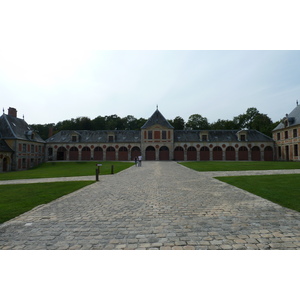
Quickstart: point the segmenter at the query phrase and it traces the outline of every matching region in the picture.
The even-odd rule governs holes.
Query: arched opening
[[[79,159],[79,152],[77,147],[73,146],[74,147],[70,148],[70,156],[69,160],[72,161],[80,160]]]
[[[94,160],[97,160],[102,161],[103,159],[103,149],[100,147],[96,147],[94,150]]]
[[[273,161],[273,148],[271,146],[267,146],[264,150],[264,160],[267,161]]]
[[[118,160],[121,161],[128,161],[128,149],[125,147],[120,147],[119,152]]]
[[[169,160],[169,148],[165,146],[162,146],[159,150],[159,160],[165,161],[163,160]]]
[[[181,147],[179,146],[175,148],[174,151],[174,160],[179,161],[183,161],[184,159],[184,149]]]
[[[3,162],[3,172],[8,172],[9,170],[10,161],[8,157],[4,157]]]
[[[200,151],[200,160],[204,161],[208,161],[210,159],[210,155],[209,148],[205,146],[201,148]]]
[[[141,155],[141,151],[140,148],[135,146],[135,147],[132,148],[131,153],[131,160],[134,161],[135,157],[137,157]]]
[[[54,148],[50,147],[48,149],[48,160],[51,161],[53,160],[53,149]]]
[[[218,146],[217,146],[213,148],[213,160],[222,160],[222,148]]]
[[[85,147],[82,149],[82,153],[81,160],[91,160],[91,151],[89,147]]]
[[[154,160],[156,159],[155,154],[155,148],[152,146],[148,146],[146,149],[145,153],[146,157],[146,160]]]
[[[235,161],[236,157],[235,159],[235,151],[234,147],[230,146],[226,148],[225,157],[226,160],[231,161]]]
[[[197,151],[195,147],[191,146],[187,149],[187,160],[190,161],[196,161],[197,159]]]
[[[238,153],[238,160],[242,161],[244,160],[248,160],[248,149],[244,146],[243,146],[239,148]]]
[[[108,147],[106,151],[106,160],[110,161],[114,161],[116,159],[115,152],[115,148],[113,147]]]
[[[64,147],[59,147],[57,151],[57,159],[58,161],[62,161],[66,160],[67,149]],[[48,153],[48,154],[52,153],[53,156],[53,153],[52,148],[49,148]]]
[[[251,160],[254,161],[259,161],[261,160],[260,149],[258,146],[254,146],[251,150]]]

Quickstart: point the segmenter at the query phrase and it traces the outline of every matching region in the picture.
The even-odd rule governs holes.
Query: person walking
[[[142,155],[138,156],[138,166],[141,167],[142,165],[142,156],[140,156]]]
[[[138,165],[138,158],[136,157],[134,158],[135,162],[135,166],[137,167]]]

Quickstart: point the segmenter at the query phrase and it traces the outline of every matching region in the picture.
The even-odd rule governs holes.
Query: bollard
[[[101,168],[102,164],[97,164],[96,167],[97,165],[96,172],[96,181],[99,181],[100,170],[100,166]]]
[[[112,165],[111,168],[111,174],[114,174],[114,165]]]
[[[96,181],[99,181],[99,168],[96,168]]]

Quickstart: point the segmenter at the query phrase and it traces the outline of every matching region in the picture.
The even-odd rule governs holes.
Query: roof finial
[[[156,105],[156,109],[158,110],[158,105]]]
[[[298,100],[296,100],[296,103],[298,107]]]

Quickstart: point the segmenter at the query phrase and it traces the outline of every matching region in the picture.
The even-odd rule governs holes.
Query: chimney
[[[49,138],[52,136],[53,136],[53,127],[52,123],[49,127],[48,139]]]
[[[13,117],[17,118],[17,110],[15,108],[11,108],[11,106],[8,110],[8,115]]]

